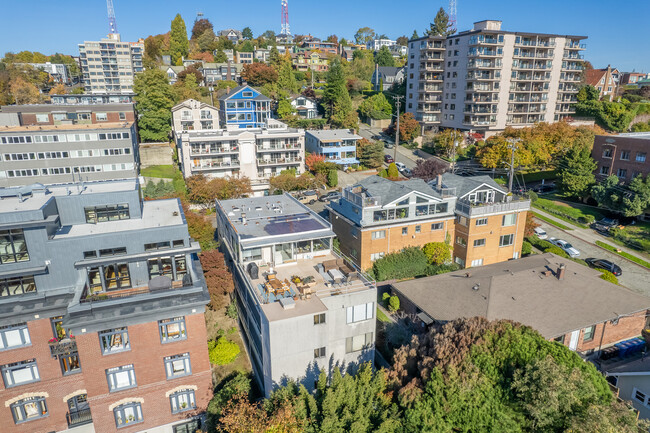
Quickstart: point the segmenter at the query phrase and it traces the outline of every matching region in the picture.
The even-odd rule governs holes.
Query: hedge
[[[600,278],[604,280],[612,283],[618,285],[618,280],[616,276],[612,273],[609,271],[605,270],[601,270],[602,274],[601,274]]]
[[[208,342],[209,356],[210,363],[214,365],[226,365],[232,362],[237,357],[240,352],[239,346],[235,343],[228,340],[224,337],[220,337],[217,341],[212,340]]]
[[[384,257],[377,260],[373,263],[373,274],[378,281],[383,281],[391,279],[397,279],[410,278],[425,275],[428,263],[426,254],[419,247],[407,247],[400,252],[388,254]]]

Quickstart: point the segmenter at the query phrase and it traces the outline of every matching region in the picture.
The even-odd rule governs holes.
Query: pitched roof
[[[378,67],[378,70],[380,77],[391,77],[389,76],[395,77],[400,71],[404,69],[404,67],[387,67],[383,66],[385,67]]]
[[[508,319],[530,326],[537,330],[546,338],[552,338],[625,315],[637,313],[650,308],[650,298],[605,281],[599,278],[600,272],[550,253],[546,253],[506,262],[452,272],[445,274],[392,284],[394,288],[408,298],[419,308],[435,320],[448,321],[464,317],[482,316],[489,320]],[[561,281],[555,276],[560,263],[566,266],[564,277]],[[544,276],[543,271],[551,271],[552,275]]]
[[[185,107],[189,107],[192,103],[199,103],[201,109],[206,107],[211,109],[218,110],[218,108],[206,103],[192,99],[188,99],[184,101],[183,101],[172,107],[171,111],[173,112]]]
[[[412,179],[405,181],[393,181],[377,176],[371,176],[364,179],[357,184],[363,188],[368,196],[373,197],[381,197],[381,201],[382,205],[386,205],[395,201],[413,192],[419,192],[428,196],[436,197],[440,197],[439,193],[429,186],[426,182],[421,179]]]
[[[608,69],[593,69],[585,71],[585,79],[587,84],[593,86],[597,86],[602,78],[606,75]]]
[[[242,85],[234,88],[228,93],[219,97],[219,100],[224,100],[228,99],[243,90],[247,88],[254,92],[258,94],[258,95],[251,99],[262,101],[271,101],[271,99],[267,97],[262,94],[257,90],[253,88],[248,85]]]
[[[495,189],[501,192],[505,192],[502,187],[493,180],[493,179],[486,175],[478,176],[468,176],[468,177],[456,175],[451,173],[444,173],[442,176],[443,187],[448,188],[455,188],[457,197],[461,198],[470,192],[483,185],[486,185]],[[433,179],[429,184],[433,187],[437,186],[437,179]]]

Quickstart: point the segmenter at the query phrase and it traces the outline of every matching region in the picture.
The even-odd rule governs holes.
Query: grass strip
[[[535,212],[533,212],[533,215],[537,218],[563,230],[572,230],[572,229],[562,224]]]
[[[381,309],[377,308],[377,319],[381,322],[387,323],[391,323],[391,320],[385,315]]]
[[[605,243],[600,241],[596,241],[596,245],[597,245],[607,250],[617,254],[630,260],[638,264],[647,268],[650,268],[650,263],[628,253],[623,251],[619,252],[618,253],[617,248]]]
[[[561,214],[558,213],[551,208],[539,204],[536,202],[531,205],[536,208],[551,214],[556,218],[564,221],[578,227],[588,229],[586,228],[590,228],[586,225],[578,222]]]

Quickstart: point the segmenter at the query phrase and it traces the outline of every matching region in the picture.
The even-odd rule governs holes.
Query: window
[[[84,209],[87,223],[94,223],[129,219],[130,217],[128,204],[120,204],[118,205],[99,206],[91,207],[87,207]]]
[[[170,243],[171,242],[168,241],[164,242],[150,243],[144,244],[144,250],[147,251],[160,250],[165,249],[169,249],[170,247]]]
[[[503,215],[502,222],[502,226],[511,226],[515,225],[517,217],[517,215],[515,214],[505,214],[507,215]]]
[[[402,235],[408,235],[408,227],[404,227],[403,229],[402,227]]]
[[[458,215],[456,218],[456,222],[459,224],[465,226],[466,228],[468,224],[468,220],[466,217]]]
[[[603,158],[612,158],[612,155],[613,153],[611,148],[608,148],[603,150]]]
[[[0,327],[0,350],[10,349],[14,348],[28,346],[32,344],[26,322],[13,325]]]
[[[486,242],[486,239],[484,238],[480,239],[478,239],[474,240],[473,245],[475,247],[481,247],[485,246]]]
[[[467,246],[467,242],[465,238],[460,236],[457,236],[456,239],[456,244],[460,245],[461,246],[465,247]]]
[[[13,229],[11,230],[0,230],[0,264],[13,263],[25,261],[29,261],[29,256],[25,239],[23,229]]]
[[[346,314],[346,320],[347,324],[354,323],[366,320],[372,319],[374,316],[374,302],[368,302],[370,303],[357,305],[351,307],[347,307]]]
[[[637,401],[645,405],[646,404],[647,396],[645,393],[640,391],[636,388],[634,388],[632,394],[632,398]]]
[[[373,262],[382,258],[386,255],[385,254],[384,252],[380,252],[376,253],[372,253],[371,256],[371,261],[373,261]]]
[[[443,228],[443,223],[441,222],[439,223],[435,223],[431,224],[431,231],[442,230]]]
[[[480,259],[476,259],[471,262],[471,267],[482,266],[483,264],[483,260],[482,258]]]
[[[482,226],[487,225],[488,222],[488,218],[481,218],[476,220],[476,226]]]
[[[39,123],[48,123],[49,121],[49,115],[47,114],[36,114],[36,122]]]
[[[132,424],[142,422],[143,420],[141,404],[137,402],[130,402],[117,407],[113,410],[115,419],[116,427],[120,428]]]
[[[10,405],[15,424],[18,424],[47,416],[48,412],[47,406],[45,401],[45,397],[38,396],[22,399]]]
[[[121,248],[117,248],[103,249],[99,250],[99,256],[102,257],[120,255],[125,255],[127,252],[125,247],[119,247]]]
[[[126,120],[126,113],[124,112],[119,112],[119,120]]]
[[[314,325],[326,324],[326,315],[325,313],[321,313],[313,316],[314,321]]]
[[[637,152],[636,157],[636,162],[645,162],[646,160],[646,153],[644,152]]]
[[[252,249],[242,250],[242,260],[244,263],[252,261],[257,261],[262,260],[262,252],[261,248],[254,248]]]
[[[174,341],[183,340],[187,339],[185,322],[184,317],[176,317],[176,318],[160,320],[159,324],[161,343],[166,343]]]
[[[346,338],[346,353],[351,353],[363,350],[365,346],[366,347],[373,344],[373,333],[369,332],[361,335]]]
[[[60,364],[62,372],[64,376],[81,372],[79,357],[78,353],[72,353],[74,354],[60,355]]]
[[[200,419],[194,419],[184,423],[178,424],[173,426],[173,433],[196,433],[201,426]]]
[[[514,240],[514,234],[510,234],[508,235],[504,235],[500,236],[500,241],[499,245],[500,247],[509,246],[513,244]]]
[[[415,232],[416,234],[421,233],[421,225],[416,225],[415,228]]]
[[[98,122],[101,121],[107,121],[107,113],[102,113],[98,112],[97,114],[96,112],[96,119]]]
[[[604,175],[608,175],[609,173],[609,166],[601,166],[600,170],[600,174]]]
[[[133,364],[106,369],[106,375],[109,388],[109,391],[112,392],[135,387],[137,386]]]
[[[126,327],[122,327],[99,332],[100,343],[103,355],[119,352],[130,350],[130,345],[128,331]]]
[[[253,96],[253,92],[247,91],[243,92],[242,91],[242,96],[246,98],[252,98]]]
[[[595,326],[591,326],[584,329],[583,340],[583,342],[587,342],[593,340],[594,338],[595,330]]]
[[[620,178],[625,178],[627,174],[627,169],[625,169],[619,168],[617,171],[617,176]]]
[[[622,150],[620,154],[620,160],[629,160],[630,158],[630,151],[628,150]]]
[[[4,365],[1,368],[1,369],[5,387],[8,388],[20,385],[39,381],[40,377],[35,359],[32,359]]]
[[[173,414],[191,410],[196,408],[195,399],[195,395],[194,390],[190,389],[184,389],[174,393],[170,395],[171,410]]]
[[[386,232],[385,230],[382,230],[378,231],[373,231],[371,234],[371,239],[373,240],[380,239],[384,239],[386,236]]]
[[[314,349],[314,359],[322,358],[325,357],[326,353],[326,348],[324,347],[319,347],[321,348]]]
[[[186,376],[191,374],[191,368],[190,357],[189,353],[184,353],[178,355],[168,356],[164,358],[165,369],[167,377],[167,379],[172,379],[178,377]]]
[[[116,264],[111,264],[102,266],[103,274],[102,274],[105,286],[107,290],[111,290],[122,289],[131,287],[131,282],[128,264],[126,263],[118,263]],[[91,268],[90,272],[98,268]]]

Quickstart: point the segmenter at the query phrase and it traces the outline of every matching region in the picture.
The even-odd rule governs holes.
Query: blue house
[[[305,149],[309,152],[325,156],[326,162],[333,162],[343,167],[344,169],[351,165],[360,163],[356,156],[357,142],[362,137],[355,134],[348,129],[338,129],[334,130],[306,130]]]
[[[271,117],[271,99],[263,95],[258,91],[248,85],[244,85],[235,88],[227,94],[219,98],[221,114],[220,121],[221,127],[236,125],[240,128],[260,128],[264,126],[267,119]]]

